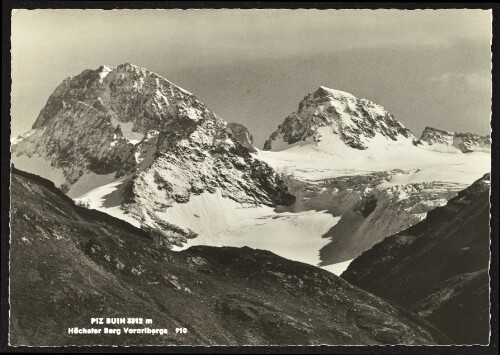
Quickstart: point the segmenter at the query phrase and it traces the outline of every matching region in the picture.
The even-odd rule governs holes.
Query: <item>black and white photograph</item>
[[[302,9],[203,8],[179,9],[15,8],[10,13],[10,117],[3,117],[10,125],[10,206],[1,204],[8,218],[2,238],[8,245],[8,304],[7,335],[8,347],[122,347],[323,346],[449,346],[464,345],[487,346],[492,343],[490,282],[491,240],[490,205],[492,174],[492,8],[455,8],[439,9]]]

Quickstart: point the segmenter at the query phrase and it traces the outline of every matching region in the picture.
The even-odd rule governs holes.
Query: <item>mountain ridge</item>
[[[267,243],[250,240],[251,233],[269,233],[274,228],[282,228],[273,235],[286,239],[291,244],[304,245],[293,223],[315,221],[313,246],[321,249],[322,265],[350,260],[375,242],[422,219],[427,211],[446,202],[472,175],[470,158],[464,168],[460,157],[435,153],[416,144],[416,138],[383,107],[345,92],[321,87],[300,101],[298,114],[290,118],[290,125],[281,130],[290,142],[270,151],[254,150],[251,133],[241,124],[227,123],[209,110],[191,94],[152,72],[128,63],[114,68],[103,66],[66,79],[52,94],[30,132],[13,145],[13,162],[20,168],[44,175],[84,206],[104,211],[149,231],[158,230],[158,238],[164,237],[167,244],[178,247],[194,243],[238,243],[228,239],[234,234],[245,235],[239,242],[265,245],[283,256],[305,260],[317,265],[317,250],[306,250],[304,259],[291,250],[277,250],[274,242]],[[457,174],[434,170],[445,161],[462,172],[457,182]],[[399,166],[413,161],[433,163],[431,173],[419,166]],[[353,209],[339,208],[338,203],[324,201],[327,194],[341,199]],[[362,212],[364,203],[377,201],[374,213],[365,216]],[[305,175],[295,191],[289,175]],[[244,217],[255,222],[251,227],[232,220]],[[381,219],[389,215],[395,222],[391,225]],[[362,237],[367,229],[373,232],[370,238]],[[333,238],[327,248],[323,237]],[[282,168],[281,163],[292,164],[291,168]],[[179,228],[164,222],[171,219]],[[282,206],[295,204],[288,210]],[[345,239],[352,235],[352,244]],[[399,183],[405,187],[390,187]],[[257,208],[264,205],[274,209]],[[298,194],[303,201],[296,202]]]
[[[350,148],[361,150],[369,149],[374,143],[369,142],[378,135],[388,140],[404,142],[409,139],[413,145],[424,145],[429,149],[438,148],[435,143],[457,149],[464,153],[475,151],[490,151],[491,137],[472,133],[464,133],[452,132],[430,127],[425,128],[419,139],[390,113],[384,107],[369,100],[357,97],[350,93],[336,89],[320,86],[317,90],[305,96],[300,102],[297,111],[286,117],[265,143],[264,150],[281,150],[301,141],[317,145],[323,140],[323,136],[338,135],[340,141]],[[326,132],[323,127],[332,127],[331,132]]]
[[[489,135],[483,136],[477,134],[453,132],[430,127],[426,127],[423,132],[418,142],[421,144],[425,143],[432,147],[433,145],[449,147],[453,147],[464,153],[468,153],[476,151],[491,151],[491,138]]]

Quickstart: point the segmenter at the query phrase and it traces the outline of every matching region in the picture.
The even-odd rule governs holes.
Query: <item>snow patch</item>
[[[123,220],[139,228],[141,227],[141,223],[131,215],[127,213],[121,208],[122,198],[122,193],[123,189],[133,176],[131,175],[116,180],[113,182],[96,188],[74,199],[77,203],[81,204],[90,209],[95,209],[108,214],[112,216]],[[109,177],[107,174],[102,177]]]
[[[29,131],[15,137],[11,137],[10,142],[11,140],[11,145],[14,145],[18,143],[24,139],[29,137],[35,133],[37,129],[33,129]]]
[[[346,261],[334,264],[323,266],[321,266],[321,268],[330,272],[338,276],[339,276],[347,269],[350,264],[354,259],[352,259]]]
[[[116,119],[117,118],[112,117],[111,120],[111,124],[116,128],[119,124],[123,137],[127,140],[134,145],[138,143],[143,139],[145,135],[144,134],[139,132],[133,131],[133,127],[134,123],[132,122],[121,122]]]
[[[100,76],[99,82],[102,83],[104,79],[109,73],[113,71],[113,69],[106,65],[105,65],[103,66],[102,66],[100,71],[99,72],[99,78]]]

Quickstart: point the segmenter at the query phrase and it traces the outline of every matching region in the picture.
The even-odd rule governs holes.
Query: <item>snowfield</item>
[[[315,265],[319,263],[319,250],[329,241],[321,237],[340,219],[322,211],[306,211],[298,213],[276,213],[272,207],[262,206],[243,205],[221,195],[220,190],[213,194],[207,193],[192,197],[187,203],[175,205],[165,211],[163,215],[169,222],[184,228],[189,228],[200,235],[190,240],[181,248],[175,246],[173,250],[182,250],[194,245],[227,246],[240,247],[247,246],[258,249],[268,250],[289,259]]]
[[[95,188],[82,194],[81,196],[74,198],[75,202],[87,208],[99,210],[112,216],[123,220],[139,228],[141,227],[141,222],[128,214],[121,208],[123,188],[131,178],[131,176],[127,176],[119,179],[114,179],[113,182]],[[83,184],[75,185],[77,189],[82,189]],[[105,175],[100,178],[102,179],[106,179],[110,176]],[[88,181],[89,179],[84,179]]]
[[[49,160],[42,156],[35,154],[29,156],[24,154],[16,157],[12,161],[17,169],[18,169],[30,172],[34,172],[42,177],[51,181],[59,188],[66,180],[63,170],[59,168],[52,166],[52,164]]]
[[[340,217],[334,217],[325,211],[305,211],[297,213],[284,212],[278,214],[272,207],[241,204],[229,198],[223,196],[218,189],[214,194],[206,192],[196,196],[192,196],[188,202],[174,205],[158,215],[166,221],[185,229],[189,229],[199,234],[197,238],[191,239],[181,247],[172,247],[176,251],[183,250],[195,245],[225,246],[240,247],[247,246],[257,249],[267,250],[288,259],[315,265],[320,263],[319,250],[330,241],[322,237],[329,229],[337,223]],[[104,212],[140,227],[141,223],[125,212],[120,207],[120,191],[128,179],[122,178],[111,183],[94,189],[75,199],[79,203],[91,208]]]
[[[364,174],[379,171],[387,171],[398,169],[415,172],[408,174],[401,174],[389,182],[387,186],[392,185],[422,182],[440,181],[466,184],[470,184],[491,170],[491,154],[486,152],[478,152],[464,153],[454,148],[446,152],[431,150],[428,145],[415,146],[407,141],[393,141],[378,134],[369,142],[369,148],[365,150],[352,149],[343,143],[338,135],[333,132],[331,127],[322,127],[318,129],[323,138],[321,142],[313,142],[311,138],[289,145],[285,143],[276,144],[276,150],[268,151],[259,150],[253,155],[257,158],[263,160],[277,170],[286,175],[292,175],[301,179],[313,181],[348,175]],[[280,149],[287,146],[287,149]]]
[[[342,262],[325,266],[322,266],[322,268],[336,275],[340,275],[347,269],[349,265],[354,259],[353,259]]]
[[[322,210],[310,209],[293,212],[280,212],[270,207],[239,203],[222,195],[218,189],[214,194],[207,192],[192,196],[188,202],[174,204],[163,211],[157,212],[158,217],[186,230],[191,230],[198,234],[197,238],[190,239],[181,247],[174,246],[174,250],[183,250],[195,245],[249,247],[267,250],[289,259],[317,266],[320,262],[319,251],[331,241],[325,235],[342,218]],[[312,146],[295,146],[290,149],[278,152],[259,151],[254,155],[266,161],[279,171],[310,182],[347,175],[361,175],[381,169],[389,169],[395,167],[404,167],[408,170],[393,174],[390,178],[378,185],[376,189],[388,189],[413,183],[440,181],[456,184],[470,184],[489,169],[489,154],[480,152],[464,154],[435,152],[415,147],[407,150],[395,150],[399,154],[413,153],[418,156],[425,155],[427,159],[410,159],[396,158],[394,153],[386,153],[392,156],[392,160],[380,155],[378,160],[364,160],[364,165],[355,160],[345,160],[319,152]],[[93,189],[80,195],[76,200],[88,203],[88,206],[125,220],[139,227],[142,223],[121,209],[120,190],[127,181],[127,177],[115,180],[110,176],[86,176],[71,188],[70,193],[75,198],[75,192],[82,192],[85,186]],[[323,266],[324,269],[339,275],[346,269],[352,260]],[[94,188],[111,178],[111,182]],[[366,152],[368,157],[373,156],[370,152]],[[427,213],[422,213],[420,217],[424,218]],[[398,199],[406,197],[397,195]],[[310,154],[314,154],[316,158],[312,158]],[[395,194],[401,193],[396,189]]]

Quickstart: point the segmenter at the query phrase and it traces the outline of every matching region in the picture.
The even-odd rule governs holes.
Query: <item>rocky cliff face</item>
[[[491,149],[491,138],[488,136],[482,136],[470,133],[459,133],[446,131],[428,127],[426,127],[421,136],[419,143],[421,143],[437,147],[441,146],[455,148],[464,153],[479,151],[489,152]]]
[[[330,137],[325,137],[317,130],[322,127],[330,127],[333,134],[338,136],[341,141],[350,148],[361,150],[367,149],[377,135],[395,141],[399,140],[413,142],[414,138],[410,131],[406,128],[381,106],[365,99],[359,99],[349,93],[320,86],[321,87],[314,92],[307,95],[300,103],[297,111],[286,118],[265,144],[264,150],[272,150],[283,144],[292,144],[303,141],[309,140],[317,143]]]
[[[182,252],[173,252],[155,242],[154,236],[123,221],[102,213],[77,206],[49,181],[14,169],[12,176],[11,272],[10,293],[11,297],[10,340],[12,345],[48,346],[83,345],[221,345],[396,344],[437,344],[449,342],[447,338],[421,319],[397,308],[327,272],[312,266],[287,260],[265,251],[243,248],[194,247]],[[96,328],[167,328],[169,333],[163,336],[146,334],[126,335],[70,335],[67,328],[91,328],[90,317],[101,316],[152,318],[153,325],[103,325]],[[185,334],[175,335],[175,327],[188,328]]]
[[[103,66],[96,70],[86,70],[77,76],[66,79],[51,95],[29,133],[13,143],[13,162],[19,167],[52,179],[74,198],[106,183],[116,183],[114,194],[104,201],[103,205],[124,209],[139,223],[162,230],[157,213],[172,204],[188,201],[191,195],[220,189],[223,195],[242,203],[273,205],[293,201],[280,179],[267,164],[251,156],[247,147],[240,143],[243,130],[234,128],[236,135],[224,121],[209,110],[190,93],[178,87],[156,74],[130,64],[124,64],[114,68]]]
[[[487,343],[489,335],[489,300],[488,275],[490,234],[489,229],[489,203],[490,175],[485,176],[461,192],[444,206],[429,212],[425,220],[403,231],[385,239],[353,261],[342,275],[344,279],[359,287],[412,310],[432,322],[450,337],[460,344]]]
[[[228,123],[228,128],[230,129],[234,136],[237,141],[245,147],[251,152],[255,152],[256,150],[254,146],[254,141],[253,137],[245,126],[241,124],[237,123]]]

